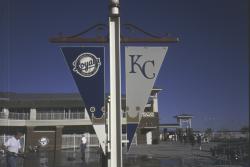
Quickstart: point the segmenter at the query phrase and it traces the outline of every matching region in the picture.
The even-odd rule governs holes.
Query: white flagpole
[[[111,146],[110,159],[110,167],[122,167],[122,155],[121,132],[121,79],[120,74],[121,76],[120,63],[120,25],[119,0],[110,0],[110,5],[109,28],[109,36],[110,58],[110,97],[111,101],[110,110],[110,131],[111,129],[110,136],[111,134],[110,141]]]

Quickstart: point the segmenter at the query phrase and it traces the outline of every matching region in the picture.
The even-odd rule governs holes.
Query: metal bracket
[[[101,36],[93,37],[83,37],[83,36],[91,31],[96,30],[103,30],[107,29],[108,31],[108,25],[104,24],[96,24],[79,33],[72,35],[67,35],[59,34],[58,36],[49,38],[49,42],[54,43],[104,43],[104,44],[109,42],[109,37],[108,39],[109,34]],[[178,37],[169,37],[168,35],[162,36],[156,35],[148,32],[139,27],[132,24],[126,23],[128,24],[123,24],[122,27],[126,27],[125,28],[130,30],[134,30],[141,33],[145,35],[147,37],[127,37],[123,35],[121,35],[121,43],[175,43],[180,41]]]

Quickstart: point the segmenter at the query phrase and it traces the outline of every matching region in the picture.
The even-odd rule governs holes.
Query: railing
[[[8,118],[12,120],[29,120],[30,118],[30,114],[28,113],[14,113],[10,112],[9,115],[9,117]]]
[[[5,114],[7,113],[0,112],[0,119],[7,119],[8,117],[9,116]]]
[[[82,135],[80,134],[66,134],[62,135],[62,149],[74,148],[75,149],[80,147]],[[96,134],[85,134],[85,135],[87,139],[87,147],[98,147],[99,145],[99,141]],[[122,137],[123,142],[126,146],[126,138],[127,140],[126,134],[123,134]],[[137,145],[137,136],[135,133],[135,136],[132,142],[132,144],[133,144]]]
[[[78,112],[76,113],[44,113],[36,113],[36,120],[57,120],[74,119],[85,119],[85,115],[84,112]],[[20,120],[30,120],[30,114],[28,113],[11,113],[10,111],[9,115],[7,115],[4,113],[0,113],[0,119]]]
[[[249,133],[248,131],[244,132],[240,131],[220,131],[216,132],[213,132],[211,135],[212,140],[228,139],[236,139],[243,138],[241,139],[245,138],[249,139]]]
[[[81,141],[81,139],[83,135],[79,134],[66,134],[62,135],[62,147],[61,147],[62,149],[73,148],[75,149],[80,147]],[[85,135],[87,139],[87,147],[97,147],[99,146],[99,142],[97,136],[94,134],[85,134]]]
[[[85,117],[85,116],[84,112],[77,112],[75,113],[36,113],[36,120],[58,120],[73,119],[84,119]]]

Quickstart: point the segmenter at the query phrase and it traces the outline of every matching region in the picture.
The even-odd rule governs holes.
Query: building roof
[[[13,107],[17,108],[34,107],[84,107],[84,104],[79,94],[75,93],[25,93],[2,93],[4,92],[0,93],[0,107],[5,107],[9,108]]]
[[[79,93],[22,93],[4,92],[0,92],[0,108],[5,108],[3,107],[10,108],[36,108],[40,107],[40,108],[44,107],[48,108],[49,107],[66,107],[64,108],[71,107],[84,107],[84,103]],[[126,97],[124,94],[122,97],[122,108],[125,109],[126,107]],[[153,88],[151,92],[151,95],[157,93],[163,89]],[[108,97],[108,94],[106,94],[106,97]]]
[[[162,89],[156,87],[155,86],[152,90],[150,95],[153,96],[157,93],[161,91]]]

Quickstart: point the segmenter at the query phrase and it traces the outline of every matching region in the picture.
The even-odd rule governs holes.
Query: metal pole
[[[74,153],[75,151],[75,146],[76,148],[75,144],[76,145],[75,139],[75,135],[74,133],[73,142],[74,148],[73,146],[74,149]]]
[[[110,118],[111,122],[110,127],[111,125],[111,138],[110,136],[111,142],[110,162],[111,166],[109,167],[122,167],[122,155],[121,132],[121,93],[120,62],[120,28],[119,5],[119,0],[110,0],[110,5],[109,28],[109,34],[110,56],[110,90],[111,108],[110,106],[111,111]]]
[[[107,153],[110,153],[111,148],[110,137],[111,130],[110,121],[110,97],[108,98],[107,107],[107,141],[110,141],[108,142],[107,143]],[[107,161],[107,166],[110,167],[111,161],[110,163],[110,158],[108,155],[107,158],[108,156]]]
[[[23,152],[25,152],[26,142],[26,135],[24,133],[23,140]]]

